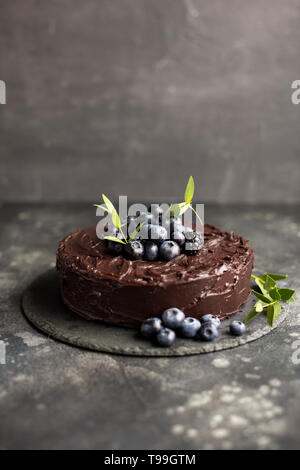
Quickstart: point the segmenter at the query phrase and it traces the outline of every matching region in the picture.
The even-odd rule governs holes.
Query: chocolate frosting
[[[246,239],[232,232],[224,232],[212,225],[206,224],[204,232],[204,247],[195,255],[190,256],[183,254],[168,262],[160,261],[150,262],[141,260],[131,261],[121,256],[114,256],[108,251],[105,241],[97,239],[95,227],[76,231],[61,241],[57,253],[57,267],[60,275],[63,300],[72,310],[88,319],[100,320],[125,326],[135,327],[151,315],[160,316],[165,308],[175,306],[183,309],[187,315],[192,315],[199,318],[206,313],[215,314],[222,318],[236,312],[242,303],[246,301],[250,294],[250,277],[253,265],[253,252]]]

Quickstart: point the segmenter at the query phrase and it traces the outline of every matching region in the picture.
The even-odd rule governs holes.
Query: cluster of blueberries
[[[122,255],[131,260],[143,259],[149,261],[155,261],[160,260],[169,261],[183,253],[194,255],[200,250],[203,244],[203,238],[200,233],[196,232],[191,228],[183,225],[181,217],[164,217],[162,210],[159,205],[151,206],[151,212],[142,212],[135,216],[128,216],[126,221],[122,222],[127,226],[127,231],[129,238],[136,228],[140,228],[133,240],[124,244],[109,240],[107,242],[108,247],[111,252],[117,255]],[[122,239],[124,238],[120,230],[114,228],[107,228],[109,235]]]
[[[169,308],[163,312],[162,319],[156,318],[148,318],[141,326],[141,332],[142,336],[148,339],[155,339],[158,345],[165,347],[171,347],[176,338],[176,334],[184,338],[195,338],[204,341],[211,341],[217,338],[219,334],[219,330],[221,322],[219,318],[210,314],[205,315],[201,317],[201,323],[198,319],[190,317],[185,317],[185,315],[179,308]],[[232,321],[230,325],[230,333],[235,336],[240,336],[246,331],[246,327],[244,323],[240,321]]]

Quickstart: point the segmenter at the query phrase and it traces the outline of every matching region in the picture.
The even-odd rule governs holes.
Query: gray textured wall
[[[200,200],[229,202],[238,200],[252,202],[299,201],[300,106],[291,105],[291,81],[300,78],[300,0],[138,0],[0,0],[0,79],[5,80],[7,88],[7,104],[0,107],[0,200],[95,200],[102,191],[108,194],[128,194],[130,198],[173,197],[181,193],[187,177],[192,173],[198,184],[197,194]]]

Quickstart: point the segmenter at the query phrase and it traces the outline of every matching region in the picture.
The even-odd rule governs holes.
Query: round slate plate
[[[195,340],[184,340],[179,337],[171,348],[162,348],[140,337],[137,331],[118,327],[105,325],[99,322],[89,321],[82,319],[67,308],[63,303],[60,296],[58,276],[56,270],[52,269],[39,276],[27,289],[23,295],[22,304],[24,313],[30,322],[49,336],[73,345],[102,352],[136,356],[177,356],[190,355],[211,352],[236,347],[259,338],[268,333],[272,330],[267,323],[264,314],[260,315],[248,325],[247,332],[241,337],[234,337],[229,334],[228,327],[231,320],[226,320],[222,322],[219,336],[215,341],[208,343]],[[239,312],[233,317],[237,319],[244,319],[253,305],[253,299],[242,307],[243,312]],[[284,309],[277,319],[275,327],[279,325],[287,315],[287,309]]]

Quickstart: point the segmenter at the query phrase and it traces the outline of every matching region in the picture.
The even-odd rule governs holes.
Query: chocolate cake
[[[196,255],[181,254],[169,262],[159,261],[129,260],[121,256],[115,256],[110,253],[104,240],[97,239],[95,227],[73,232],[60,242],[57,254],[57,268],[59,273],[62,297],[64,302],[70,309],[88,320],[98,320],[111,324],[127,327],[138,327],[146,319],[153,316],[160,316],[164,310],[170,307],[179,307],[187,315],[198,318],[209,313],[223,319],[235,313],[243,303],[247,301],[250,295],[250,280],[254,256],[247,240],[233,232],[224,232],[212,225],[205,224],[204,233],[204,246]]]

